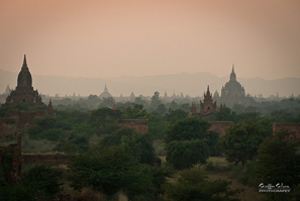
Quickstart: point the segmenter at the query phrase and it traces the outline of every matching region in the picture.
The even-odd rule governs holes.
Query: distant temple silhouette
[[[204,93],[204,98],[203,103],[200,99],[200,113],[197,113],[196,103],[192,103],[191,110],[189,116],[198,116],[205,119],[211,119],[214,117],[214,113],[216,112],[217,105],[217,101],[214,101],[213,103],[212,96],[212,95],[209,90],[209,86],[207,87],[207,91],[208,92]]]
[[[234,71],[234,66],[233,64],[232,69],[230,76],[230,80],[222,87],[221,91],[221,95],[219,99],[218,98],[218,102],[226,104],[226,105],[231,107],[235,104],[248,104],[251,98],[245,96],[245,89],[241,85],[238,81],[237,83],[236,75]]]
[[[112,96],[108,91],[106,84],[103,92],[103,93],[100,94],[99,98],[105,98],[112,97]]]
[[[34,124],[34,119],[43,117],[48,116],[55,116],[52,105],[51,98],[47,107],[43,102],[41,97],[36,90],[33,89],[32,84],[32,78],[27,65],[26,59],[26,55],[24,55],[23,65],[19,74],[17,78],[17,85],[16,89],[11,91],[7,98],[5,104],[1,107],[8,107],[17,104],[25,104],[31,107],[31,111],[22,111],[15,109],[11,109],[9,117],[0,117],[0,138],[4,139],[11,136],[16,138],[16,132],[23,131],[28,127]],[[43,106],[37,108],[34,106]]]
[[[207,87],[207,91],[208,92],[204,93],[204,98],[203,103],[200,99],[200,111],[201,112],[197,113],[197,108],[195,103],[192,103],[191,109],[189,115],[192,116],[198,116],[202,118],[209,119],[215,118],[214,117],[214,113],[216,112],[217,106],[217,102],[221,103],[220,105],[220,109],[221,109],[227,106],[231,107],[235,104],[248,104],[255,100],[249,96],[245,96],[245,91],[244,89],[238,81],[237,83],[236,75],[234,71],[234,66],[233,64],[232,69],[230,76],[230,80],[222,87],[221,92],[221,96],[219,96],[219,94],[216,90],[213,96],[212,95],[209,90],[209,86]],[[213,99],[215,100],[213,103]]]
[[[11,90],[8,84],[5,91],[3,94],[4,95],[5,95],[9,96],[11,92]]]
[[[28,68],[26,59],[26,55],[24,55],[24,58],[22,67],[17,79],[17,86],[15,90],[12,90],[6,99],[4,106],[12,105],[13,104],[24,103],[31,106],[40,105],[44,105],[44,104],[41,97],[38,93],[38,91],[33,89],[32,84],[32,78]]]

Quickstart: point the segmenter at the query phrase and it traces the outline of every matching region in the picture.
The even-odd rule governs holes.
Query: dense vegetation
[[[242,191],[241,189],[233,190],[229,187],[230,182],[223,180],[218,180],[210,181],[206,175],[205,175],[204,171],[198,168],[194,167],[194,168],[184,170],[179,172],[179,177],[176,183],[169,183],[165,185],[166,195],[170,198],[175,201],[189,200],[206,201],[237,201],[240,200],[233,197]]]
[[[24,171],[20,184],[7,182],[8,174],[14,170],[10,168],[9,163],[12,159],[12,155],[0,149],[2,156],[2,165],[0,169],[0,200],[31,200],[54,199],[57,193],[62,192],[62,184],[71,186],[78,192],[99,195],[102,200],[116,200],[116,195],[123,194],[131,200],[239,200],[234,196],[243,191],[239,189],[231,190],[229,181],[223,180],[211,180],[207,178],[206,173],[215,172],[230,172],[235,175],[242,184],[257,187],[259,183],[283,183],[295,189],[300,189],[300,174],[299,143],[288,140],[289,133],[285,132],[276,134],[272,133],[272,121],[289,121],[300,122],[300,104],[298,99],[284,99],[279,102],[257,102],[250,106],[236,105],[232,108],[224,108],[216,112],[214,120],[235,122],[227,131],[225,136],[208,130],[210,126],[208,122],[196,117],[188,117],[190,105],[183,100],[178,100],[167,102],[160,98],[159,93],[155,93],[148,101],[138,96],[134,102],[116,102],[117,111],[109,108],[115,101],[111,98],[101,100],[95,95],[89,96],[87,100],[77,101],[74,105],[70,100],[60,101],[53,101],[56,117],[37,118],[32,126],[28,128],[22,137],[22,146],[23,152],[59,151],[68,154],[69,160],[68,171],[46,166],[33,166]],[[149,119],[149,134],[141,134],[131,128],[119,128],[116,124],[116,119]],[[33,109],[20,104],[13,106],[0,108],[0,116],[9,116],[10,109],[18,109],[28,111]],[[220,166],[208,160],[211,156],[225,157],[228,165]],[[288,195],[290,200],[297,200],[300,196],[294,191]],[[282,195],[270,194],[270,200],[282,200]],[[160,167],[159,162],[162,158],[168,161]],[[167,181],[174,177],[173,182]]]

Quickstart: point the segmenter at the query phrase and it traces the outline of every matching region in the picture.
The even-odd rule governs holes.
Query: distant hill
[[[124,96],[129,96],[132,91],[137,97],[141,94],[147,96],[152,96],[155,91],[159,91],[163,96],[166,91],[169,97],[174,93],[178,96],[181,92],[185,95],[196,96],[201,96],[209,84],[211,93],[214,93],[216,89],[221,94],[221,89],[229,79],[229,75],[226,77],[219,77],[206,72],[200,72],[202,73],[191,74],[183,73],[179,74],[136,77],[128,77],[128,76],[116,78],[77,78],[58,76],[45,76],[32,74],[33,80],[33,85],[34,89],[38,89],[39,93],[52,95],[57,94],[64,96],[65,94],[72,95],[74,92],[76,95],[87,96],[91,94],[99,95],[103,92],[105,83],[109,91],[114,96],[120,96],[121,93]],[[262,94],[266,97],[279,93],[279,96],[289,96],[293,93],[297,97],[300,93],[300,78],[287,78],[272,80],[267,80],[260,78],[241,78],[237,76],[237,80],[245,89],[246,93],[253,95]],[[4,92],[7,85],[14,89],[17,83],[17,73],[13,73],[0,70],[0,93]]]

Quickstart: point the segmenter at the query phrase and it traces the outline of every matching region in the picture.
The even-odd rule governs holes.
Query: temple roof
[[[234,71],[234,63],[232,66],[232,71],[230,75],[230,81],[236,81],[236,75]]]
[[[24,55],[24,58],[22,67],[20,73],[18,75],[17,84],[17,88],[32,88],[32,79],[31,75],[27,66],[26,55]]]
[[[7,95],[9,95],[11,91],[11,88],[10,90],[9,85],[7,85],[6,89],[4,94]]]
[[[107,87],[105,84],[104,92],[100,94],[99,98],[100,97],[101,98],[105,98],[112,97],[112,96],[108,91]]]

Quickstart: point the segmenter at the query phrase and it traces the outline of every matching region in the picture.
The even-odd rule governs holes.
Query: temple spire
[[[106,85],[105,83],[105,87],[104,92],[108,92],[108,90]]]
[[[17,87],[27,88],[29,88],[27,87],[32,88],[32,79],[31,75],[27,66],[26,56],[24,53],[23,65],[22,65],[20,73],[18,75],[17,83]]]
[[[25,53],[24,56],[22,68],[29,68],[27,66],[26,55]]]
[[[230,75],[230,81],[236,81],[236,75],[234,71],[234,63],[232,66],[232,71]]]

